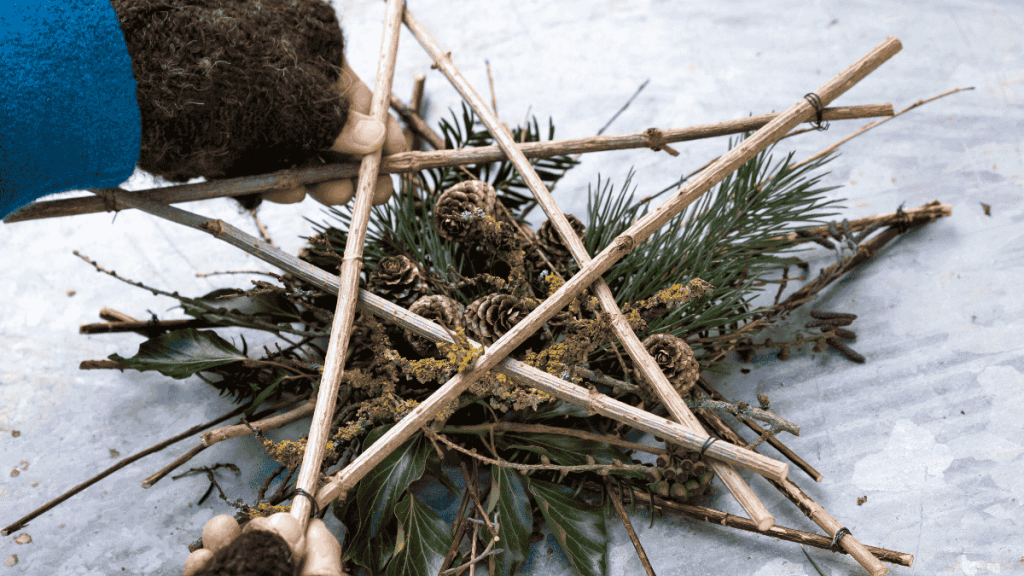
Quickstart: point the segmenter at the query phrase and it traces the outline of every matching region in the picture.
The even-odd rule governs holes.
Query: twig
[[[81,324],[79,328],[80,334],[94,334],[127,332],[166,331],[189,328],[202,328],[215,327],[221,325],[201,319],[190,318],[192,319],[182,319],[147,321],[127,321]]]
[[[607,128],[627,109],[636,97],[640,94],[650,81],[650,79],[647,79],[640,85],[634,93],[625,103],[606,123],[602,128],[598,130],[597,135],[602,135]]]
[[[319,485],[320,470],[344,370],[344,364],[356,310],[364,244],[382,154],[380,149],[364,157],[361,162],[352,215],[343,260],[340,269],[340,290],[313,417],[296,486],[310,494],[315,494]],[[395,67],[404,0],[386,0],[385,22],[370,114],[373,119],[386,124],[388,116],[388,104]],[[300,523],[301,531],[305,530],[312,504],[309,498],[293,499],[290,513]],[[384,444],[389,451],[395,447]]]
[[[440,441],[449,447],[466,455],[493,466],[514,469],[521,472],[528,472],[538,470],[546,470],[564,472],[578,472],[589,471],[604,472],[622,470],[641,472],[647,471],[648,467],[643,465],[623,464],[591,464],[566,466],[550,464],[520,464],[491,458],[480,454],[475,450],[467,449],[450,440],[443,435],[424,427],[423,432],[430,437]]]
[[[938,218],[952,216],[952,206],[948,204],[942,204],[936,199],[920,207],[902,211],[887,213],[849,221],[851,231],[857,232],[876,225],[881,226],[889,226],[922,222],[929,222]],[[812,241],[817,237],[821,238],[830,236],[828,226],[821,226],[773,238],[769,241],[785,239],[790,242],[797,243]]]
[[[618,515],[632,542],[637,553],[638,557],[648,576],[656,576],[655,572],[645,551],[634,529],[623,505],[620,497],[616,497],[613,493],[614,489],[610,478],[604,477],[604,484],[609,497]]]
[[[488,544],[479,556],[475,556],[475,549],[477,525],[474,523],[474,531],[471,550],[471,559],[459,567],[451,569],[441,572],[441,576],[458,576],[467,570],[470,570],[472,574],[476,564],[482,560],[502,551],[502,549],[492,549],[494,544],[499,540],[491,539]]]
[[[490,67],[489,60],[485,60],[489,86],[490,86],[491,101],[494,114],[498,116],[498,109],[497,105],[493,78]]]
[[[262,239],[266,242],[271,245],[275,245],[272,240],[267,229],[257,215],[257,209],[253,208],[248,211],[255,223]]]
[[[460,459],[459,464],[467,485],[469,492],[479,514],[486,525],[486,526],[493,539],[498,539],[498,533],[496,529],[489,519],[476,490],[476,485],[478,478],[476,474],[471,477],[464,460]],[[430,435],[431,440],[436,440],[437,436]],[[474,463],[474,472],[476,467]]]
[[[444,574],[454,560],[458,553],[462,539],[465,533],[467,524],[466,519],[466,511],[471,498],[468,489],[463,496],[459,511],[456,517],[456,523],[453,527],[454,538],[451,544],[439,571],[439,575]]]
[[[844,526],[788,478],[780,481],[769,479],[767,480],[809,518],[821,527],[829,537],[834,537]],[[881,565],[866,547],[847,531],[840,539],[839,544],[856,560],[873,574],[886,574],[889,570]],[[723,438],[738,445],[747,444],[732,428],[712,412],[706,416],[710,419],[719,419],[716,428],[723,433]]]
[[[823,475],[775,437],[770,435],[766,441],[818,483],[823,479]],[[699,377],[698,384],[702,389],[714,399],[719,401],[728,402],[728,400],[713,388],[703,377]],[[738,419],[754,432],[760,435],[764,435],[766,431],[759,425],[751,419],[743,416],[738,416]]]
[[[317,167],[284,170],[268,174],[141,190],[131,193],[164,204],[170,204],[275,191],[332,180],[356,178],[359,166],[349,163]],[[761,128],[779,116],[776,112],[735,120],[678,129],[658,129],[661,139],[653,142],[646,132],[522,144],[518,146],[528,158],[537,158],[612,150],[646,148],[656,145],[743,133]],[[382,160],[379,173],[386,174],[417,172],[423,169],[489,163],[505,160],[506,156],[498,146],[494,146],[444,151],[444,140],[435,141],[426,136],[433,132],[418,115],[414,114],[395,96],[391,102],[393,108],[439,151],[429,152],[412,151],[390,155]],[[34,202],[7,216],[3,221],[8,224],[23,221],[120,210],[131,206],[92,197],[64,199]],[[826,121],[883,116],[893,114],[890,104],[825,109],[823,116]]]
[[[426,75],[422,73],[417,73],[414,78],[414,82],[413,89],[410,101],[410,109],[418,116],[423,115],[423,99]],[[407,131],[407,142],[411,151],[418,151],[421,147],[421,136],[419,131],[415,130],[410,127]]]
[[[453,426],[443,428],[440,432],[448,434],[473,434],[491,431],[496,432],[500,431],[559,435],[572,437],[619,446],[628,450],[639,451],[657,455],[667,453],[666,449],[653,447],[626,441],[614,436],[597,434],[580,430],[536,424],[526,424],[511,422],[495,422],[495,423],[466,426]]]
[[[690,518],[710,523],[756,533],[761,535],[827,550],[831,545],[831,538],[786,527],[774,526],[765,531],[761,531],[748,519],[705,507],[674,502],[654,495],[653,503],[657,508],[684,515]],[[871,546],[865,546],[866,550],[879,560],[906,567],[912,566],[914,555]],[[634,490],[633,495],[637,500],[647,503],[653,502],[651,496],[644,491]],[[600,489],[593,485],[595,491]],[[844,549],[841,553],[848,554]]]
[[[861,134],[877,126],[924,104],[943,97],[962,91],[975,89],[972,87],[967,87],[965,88],[957,88],[927,99],[919,100],[906,108],[887,117],[864,126],[851,134],[826,148],[818,153],[811,156],[806,159],[791,166],[791,169],[795,169],[801,166],[832,153],[844,143]]]
[[[208,428],[242,413],[251,406],[251,402],[208,422],[195,426],[179,434],[123,459],[117,463],[33,511],[15,522],[0,530],[0,535],[6,536],[27,526],[29,522],[100,480],[126,466],[151,454],[161,451],[165,448]]]
[[[212,430],[200,437],[200,443],[183,454],[154,474],[142,481],[142,488],[151,488],[180,465],[195,457],[200,453],[220,441],[252,434],[252,428],[243,424],[235,426],[224,426]],[[259,418],[295,404],[302,401],[306,401],[305,405],[290,412],[252,423],[262,429],[276,429],[287,425],[302,418],[293,418],[306,406],[310,406],[309,412],[312,413],[312,407],[306,398],[292,398],[253,415],[254,418]],[[212,436],[215,440],[211,442],[204,442],[205,439]]]

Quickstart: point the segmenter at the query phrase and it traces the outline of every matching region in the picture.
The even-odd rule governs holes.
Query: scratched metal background
[[[768,393],[780,414],[804,427],[801,437],[783,439],[825,474],[818,485],[794,469],[791,477],[865,543],[915,554],[914,568],[893,568],[894,574],[1008,574],[1024,572],[1024,548],[1019,544],[1024,513],[1024,311],[1024,222],[1022,145],[1024,141],[1024,7],[1017,1],[822,2],[512,1],[462,3],[422,0],[410,3],[477,89],[488,98],[485,60],[490,60],[501,119],[515,125],[530,111],[541,119],[554,118],[560,138],[593,135],[647,78],[651,82],[608,132],[636,132],[651,127],[678,127],[785,109],[892,34],[903,41],[904,50],[840,99],[837,105],[891,102],[897,109],[958,86],[977,87],[913,111],[845,145],[825,182],[840,186],[851,219],[938,199],[953,206],[953,215],[894,242],[870,263],[821,295],[814,308],[856,312],[857,350],[869,360],[859,366],[832,352],[798,354],[783,364],[759,355],[749,373],[713,378],[725,395],[750,401],[760,392]],[[219,287],[244,285],[248,276],[195,277],[196,272],[267,267],[206,235],[132,211],[0,226],[0,471],[0,524],[6,525],[120,459],[233,407],[199,379],[176,381],[150,374],[78,371],[79,361],[133,353],[141,338],[132,334],[80,336],[76,325],[97,320],[99,307],[110,306],[140,317],[180,315],[173,302],[100,275],[70,253],[76,248],[126,276],[194,296]],[[125,468],[30,524],[31,544],[15,544],[14,535],[0,539],[0,558],[19,557],[3,574],[180,574],[187,550],[207,519],[230,508],[217,498],[195,507],[207,481],[195,476],[142,489],[139,482],[194,444],[189,440]],[[658,574],[728,573],[764,576],[817,574],[795,544],[674,518],[649,523],[641,512],[633,518]],[[679,145],[680,157],[644,150],[592,154],[559,185],[558,199],[565,211],[584,216],[586,187],[600,176],[621,184],[632,166],[639,195],[658,190],[726,149],[726,138]],[[383,3],[334,0],[344,22],[352,65],[371,86],[376,63]],[[192,463],[235,462],[243,473],[219,477],[229,497],[251,500],[271,465],[249,438],[208,449]],[[459,100],[410,35],[403,35],[394,91],[407,100],[415,72],[426,72],[432,125]],[[322,219],[320,206],[309,199],[297,206],[266,206],[261,213],[275,241],[294,254],[311,228],[303,217]],[[806,157],[862,125],[857,120],[786,141],[776,150]],[[621,526],[612,517],[609,574],[637,574],[642,569]],[[751,482],[782,526],[819,531],[765,482]],[[562,557],[539,543],[525,572],[548,575],[571,573]],[[257,233],[226,199],[187,207]],[[864,573],[850,558],[812,549],[811,556],[832,575]],[[783,335],[804,324],[806,311],[778,330]],[[718,497],[714,506],[740,514],[730,497]],[[278,438],[302,435],[305,423],[275,433]],[[834,258],[822,249],[812,264],[816,270]],[[151,185],[139,174],[131,187]]]

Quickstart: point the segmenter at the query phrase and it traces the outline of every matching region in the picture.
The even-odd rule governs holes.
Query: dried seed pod
[[[478,224],[480,217],[493,214],[496,200],[496,192],[490,184],[477,180],[470,180],[451,187],[440,195],[435,205],[434,214],[435,225],[441,237],[451,241],[464,241],[477,236],[479,229]]]
[[[707,470],[698,478],[698,482],[699,482],[701,486],[705,486],[711,482],[715,475],[712,470]]]
[[[669,455],[665,454],[661,454],[657,457],[656,461],[659,468],[668,468],[671,464],[671,459]]]
[[[656,334],[644,339],[643,344],[680,396],[684,396],[690,392],[697,382],[700,372],[700,368],[692,350],[684,340],[670,334]]]
[[[694,494],[698,493],[701,487],[699,482],[696,480],[688,480],[685,484],[686,490],[687,488],[688,493]]]
[[[852,322],[858,317],[854,314],[831,312],[811,311],[810,316],[816,319],[823,320],[848,320]]]
[[[660,469],[656,467],[648,467],[644,473],[645,477],[650,483],[654,483],[661,480],[662,478]]]
[[[785,361],[791,356],[791,352],[789,346],[785,346],[780,348],[776,355],[780,361]]]
[[[571,253],[568,248],[562,241],[549,219],[543,223],[538,232],[538,236],[542,245],[549,256],[549,259],[562,262],[569,261],[572,257]],[[586,235],[586,227],[579,219],[572,215],[565,215],[573,230],[581,240],[584,240]]]
[[[684,459],[680,464],[679,468],[681,476],[686,477],[690,475],[693,469],[694,463],[689,459]]]
[[[697,461],[693,466],[691,474],[693,476],[700,476],[710,469],[704,461]]]
[[[662,474],[663,477],[668,480],[673,480],[677,477],[676,470],[670,467],[663,469]]]
[[[826,343],[822,340],[817,340],[812,350],[816,353],[821,352],[824,348]]]
[[[834,331],[835,335],[841,338],[852,339],[856,339],[856,333],[850,330],[839,328],[835,328]]]
[[[407,306],[413,302],[426,291],[426,284],[418,266],[411,260],[404,255],[382,258],[370,278],[370,285],[373,292],[400,305]]]
[[[462,326],[465,309],[461,304],[450,298],[442,295],[421,296],[409,308],[410,312],[431,320],[454,332]],[[405,328],[404,332],[407,340],[420,355],[431,356],[437,352],[436,345],[431,341]]]
[[[650,485],[651,490],[660,497],[665,498],[669,497],[670,491],[670,483],[664,480],[660,481]]]
[[[530,313],[527,306],[520,300],[510,295],[502,294],[492,294],[477,299],[468,306],[464,316],[465,325],[478,341],[486,345],[491,345]]]
[[[680,483],[675,483],[671,485],[670,491],[670,495],[673,500],[680,501],[684,501],[689,498],[689,494],[684,484]]]
[[[852,361],[859,363],[863,363],[867,360],[861,355],[850,348],[838,338],[827,338],[826,341],[832,348],[838,351]]]

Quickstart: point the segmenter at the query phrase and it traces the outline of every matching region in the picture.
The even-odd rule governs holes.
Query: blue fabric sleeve
[[[141,122],[136,96],[136,85],[125,40],[109,0],[0,0],[0,218],[43,195],[69,190],[116,186],[130,177],[139,158]]]

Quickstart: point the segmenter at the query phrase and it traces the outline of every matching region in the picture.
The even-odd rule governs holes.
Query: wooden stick
[[[966,90],[973,90],[974,86],[973,87],[957,88],[927,99],[919,100],[906,108],[881,120],[879,120],[864,126],[848,136],[840,140],[821,151],[790,167],[791,169],[795,169],[799,167],[831,153],[838,149],[842,144],[867,131],[877,126],[924,104],[951,94]]]
[[[358,174],[358,166],[354,164],[333,164],[328,166],[279,171],[269,174],[142,190],[133,193],[164,204],[171,204],[273,191],[331,180],[356,178]],[[693,140],[752,131],[764,126],[779,115],[772,113],[742,119],[677,129],[653,129],[660,137],[652,140],[651,131],[637,133],[521,144],[516,144],[528,158],[536,158],[581,153],[649,147],[656,144]],[[382,159],[379,173],[396,173],[415,172],[426,168],[447,167],[500,161],[507,158],[498,146],[442,151],[445,141],[428,136],[433,132],[422,119],[396,97],[392,96],[390,105],[439,151],[429,152],[408,152],[391,155]],[[91,197],[34,202],[7,216],[4,223],[104,212],[128,208]],[[843,108],[828,108],[823,111],[823,119],[834,120],[874,117],[892,114],[891,103]]]
[[[534,387],[555,397],[587,408],[591,411],[627,424],[693,450],[700,450],[704,437],[688,430],[677,424],[604,395],[560,379],[526,364],[510,359],[504,359],[497,370],[520,384]],[[209,219],[174,207],[162,205],[117,189],[100,189],[93,192],[108,197],[109,201],[122,203],[168,220],[206,232],[271,264],[331,294],[339,294],[340,279],[220,220]],[[434,341],[456,344],[448,330],[365,290],[359,290],[359,305],[363,310]],[[721,460],[770,478],[785,478],[788,473],[788,465],[748,450],[738,448],[726,442],[718,441],[705,450],[709,457]],[[342,480],[353,486],[376,462],[358,469],[345,469],[335,475],[334,488],[321,490],[317,495],[318,504],[324,506],[339,495]],[[446,402],[443,391],[434,393],[432,402]],[[388,454],[380,450],[374,457],[382,459]],[[481,347],[478,343],[470,341],[472,347]]]
[[[382,153],[379,148],[376,152],[364,156],[361,162],[352,217],[341,267],[338,299],[313,418],[295,488],[314,495],[319,487],[320,471],[342,377],[347,350],[356,311],[363,249]],[[370,113],[372,118],[386,125],[389,99],[396,60],[404,0],[387,0],[385,21]],[[312,507],[311,498],[294,498],[290,509],[291,515],[300,522],[301,532],[305,531]]]
[[[942,204],[935,200],[920,207],[906,210],[901,213],[895,212],[875,215],[850,221],[850,228],[852,232],[861,231],[876,223],[883,225],[892,225],[902,223],[909,224],[922,220],[928,221],[952,215],[952,208],[950,204]],[[780,237],[772,238],[772,240],[781,239],[796,243],[814,241],[809,236],[831,236],[827,225],[806,230],[801,233],[791,233]]]
[[[812,499],[788,478],[780,481],[769,479],[767,480],[792,502],[809,518],[817,524],[832,538],[844,527],[822,507]],[[888,569],[860,542],[848,531],[840,538],[840,544],[847,552],[873,575],[878,576],[888,573]],[[726,423],[712,412],[705,416],[710,420],[718,420],[715,427],[723,434],[723,438],[739,445],[746,445],[745,441]]]
[[[563,244],[567,246],[582,269],[592,261],[585,247],[528,160],[518,148],[509,130],[487,106],[480,96],[460,73],[452,61],[450,55],[443,50],[408,10],[405,16],[406,25],[434,60],[435,66],[444,73],[485,124],[502,149],[518,170],[529,188],[559,234]],[[706,434],[698,421],[683,401],[634,332],[618,306],[610,289],[601,277],[596,277],[593,289],[605,312],[609,314],[613,331],[641,373],[653,388],[674,419],[695,432]],[[717,475],[755,522],[765,530],[774,524],[774,518],[732,466],[713,460],[711,466]],[[650,129],[647,134],[655,148],[662,136]]]
[[[673,502],[654,496],[653,502],[656,507],[709,523],[726,526],[775,538],[815,547],[821,549],[830,549],[831,538],[790,528],[775,526],[766,531],[760,531],[750,520],[706,507]],[[908,567],[912,566],[914,558],[911,554],[876,547],[864,546],[872,555],[882,561]],[[634,490],[634,497],[642,502],[649,503],[653,499],[645,492]],[[849,554],[844,549],[840,553]]]
[[[202,328],[213,327],[218,325],[205,320],[192,318],[194,319],[178,319],[154,321],[124,321],[81,324],[79,329],[81,334],[93,334],[127,332],[138,332],[146,336],[147,331],[160,330],[173,330],[185,328]]]
[[[773,434],[767,437],[767,442],[817,482],[821,482],[823,475],[810,465],[784,444]],[[698,380],[698,385],[714,399],[720,401],[727,402],[729,401],[716,390],[701,376]],[[761,435],[766,432],[758,423],[748,418],[738,416],[736,417],[757,434]]]
[[[609,497],[617,513],[633,544],[638,557],[648,576],[656,576],[655,572],[645,551],[635,531],[623,505],[620,499],[613,494],[614,488],[611,480],[606,476],[604,479],[604,484]]]

